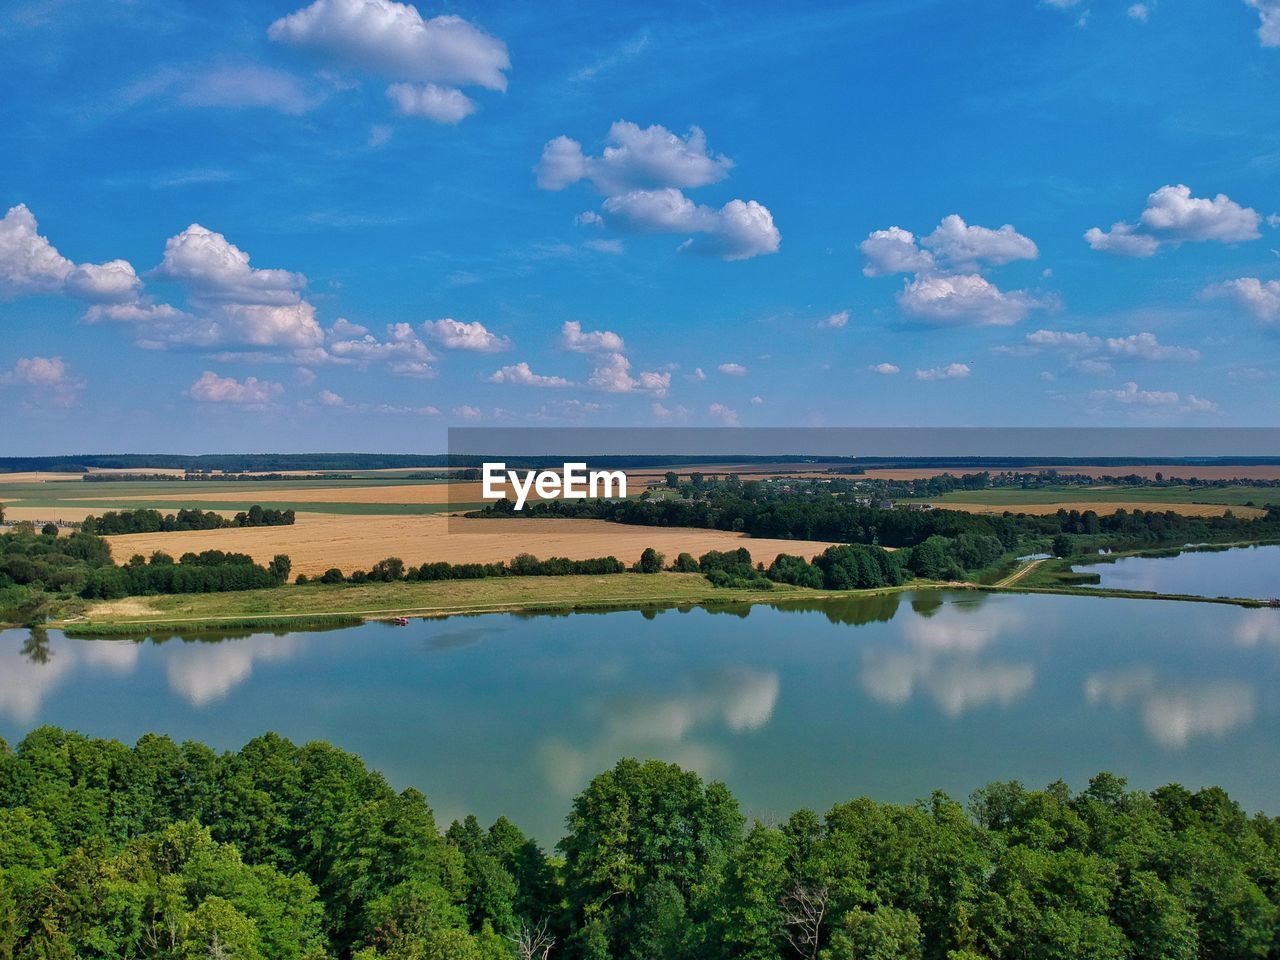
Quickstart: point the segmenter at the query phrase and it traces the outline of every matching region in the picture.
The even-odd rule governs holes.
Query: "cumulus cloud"
[[[123,260],[114,260],[101,264],[85,263],[77,265],[62,255],[40,231],[35,217],[25,204],[18,204],[7,211],[0,223],[0,298],[44,293],[70,296],[97,304],[122,302],[135,299],[142,285],[132,265]]]
[[[367,332],[357,334],[366,328],[341,320],[331,328],[327,348],[328,354],[338,359],[360,364],[384,362],[393,373],[409,376],[429,376],[435,373],[429,365],[434,356],[409,323],[388,324],[384,338],[380,340]]]
[[[39,402],[48,401],[57,406],[70,406],[84,385],[83,381],[72,376],[68,366],[61,357],[42,357],[18,358],[10,371],[0,373],[0,385],[10,385],[24,389],[26,399]]]
[[[1031,239],[1017,232],[1012,225],[1006,224],[995,230],[980,226],[969,226],[959,215],[953,214],[944,218],[935,230],[921,240],[921,244],[952,269],[964,272],[977,270],[982,265],[998,266],[1019,260],[1035,260],[1038,256],[1038,248]]]
[[[850,317],[850,313],[847,309],[832,314],[824,318],[818,322],[817,326],[822,329],[841,329],[847,326]]]
[[[961,379],[969,377],[972,369],[967,365],[962,363],[952,363],[945,366],[925,369],[916,369],[915,374],[916,379],[923,381],[934,381],[954,379]]]
[[[612,353],[603,356],[597,366],[593,369],[587,382],[589,386],[606,392],[621,393],[640,391],[653,393],[659,396],[664,396],[670,386],[671,374],[667,372],[656,372],[644,371],[632,376],[630,361],[621,353]]]
[[[571,386],[571,381],[559,376],[540,375],[533,372],[526,361],[517,364],[505,366],[496,371],[486,379],[491,383],[516,385],[543,388],[559,388]]]
[[[302,275],[279,269],[259,269],[251,267],[249,255],[228,241],[225,236],[198,224],[192,224],[184,230],[166,241],[162,263],[156,270],[156,275],[184,283],[193,297],[209,302],[232,302],[271,305],[296,304],[300,298],[297,290],[307,282]]]
[[[460,90],[430,83],[419,85],[401,82],[388,86],[386,93],[400,115],[422,117],[439,123],[456,124],[476,111],[476,104]]]
[[[728,157],[709,152],[705,133],[695,125],[684,138],[657,124],[644,128],[627,121],[617,121],[610,127],[601,156],[587,156],[580,143],[566,136],[557,137],[546,144],[542,157],[535,169],[538,185],[546,190],[559,190],[586,179],[601,195],[610,196],[630,191],[663,187],[694,188],[721,181],[734,165]]]
[[[230,377],[220,377],[212,371],[204,371],[199,379],[192,384],[186,393],[194,400],[204,403],[217,403],[253,407],[265,406],[281,396],[284,391],[282,384],[248,377],[242,382]]]
[[[1205,288],[1203,295],[1208,298],[1227,298],[1249,311],[1262,325],[1280,325],[1280,281],[1272,280],[1264,282],[1258,278],[1239,278]]]
[[[511,344],[510,339],[492,333],[481,323],[477,321],[466,323],[450,318],[443,318],[435,321],[426,321],[422,326],[428,338],[445,348],[479,352],[499,352],[509,348]]]
[[[717,256],[727,260],[740,260],[778,251],[780,235],[767,208],[755,201],[731,200],[719,209],[696,203],[674,187],[655,190],[636,190],[606,198],[602,206],[606,223],[615,229],[640,233],[690,233],[699,235],[685,241],[680,249]]]
[[[723,374],[731,376],[740,377],[747,375],[748,369],[743,365],[733,362],[727,362],[719,365],[717,369]]]
[[[1242,206],[1223,194],[1208,198],[1193,198],[1190,187],[1181,184],[1164,186],[1149,195],[1146,206],[1137,223],[1117,222],[1107,232],[1095,226],[1085,233],[1085,240],[1092,249],[1132,257],[1148,257],[1154,255],[1163,245],[1211,241],[1230,243],[1258,239],[1261,217],[1255,210]]]
[[[901,370],[898,366],[888,362],[882,362],[873,365],[868,368],[871,371],[881,375],[889,376],[898,374]]]
[[[984,266],[998,266],[1019,260],[1030,260],[1038,258],[1038,249],[1035,243],[1008,223],[997,229],[968,225],[959,215],[953,214],[944,218],[931,234],[917,240],[914,234],[898,226],[872,232],[859,247],[867,261],[863,269],[865,276],[879,276],[900,273],[930,273],[942,269],[953,272],[972,273]]]
[[[1245,0],[1246,4],[1258,11],[1260,22],[1258,36],[1263,47],[1280,47],[1280,0]]]
[[[1053,302],[1021,290],[1005,292],[980,273],[985,268],[1038,258],[1037,244],[1008,224],[997,229],[968,225],[960,216],[953,214],[945,217],[934,231],[921,239],[899,225],[872,232],[859,246],[866,260],[862,273],[871,277],[905,273],[914,274],[896,297],[904,313],[927,323],[942,325],[1010,325],[1021,321],[1030,311],[1050,306]]]
[[[708,414],[713,418],[729,426],[735,426],[739,425],[739,419],[737,411],[720,402],[716,402],[709,405],[708,410]]]
[[[904,312],[923,321],[940,325],[1013,325],[1025,318],[1030,311],[1050,306],[1050,302],[1023,291],[1003,291],[980,274],[945,275],[918,275],[898,293],[897,300]]]
[[[506,90],[510,61],[505,43],[458,16],[444,15],[425,20],[415,6],[387,0],[318,0],[273,22],[268,29],[268,38],[331,58],[344,65],[411,80],[460,85],[476,85],[493,90]]]
[[[623,339],[616,333],[609,331],[583,331],[581,323],[577,321],[567,321],[562,325],[561,338],[561,345],[568,350],[581,353],[618,353],[625,350]]]
[[[476,111],[477,105],[458,87],[477,86],[492,90],[506,90],[510,61],[505,43],[459,16],[445,15],[424,19],[415,6],[388,0],[318,0],[273,22],[268,29],[269,38],[310,52],[337,65],[359,69],[396,79],[385,91],[400,116],[420,117],[440,123],[455,124]]]
[[[342,396],[332,391],[326,389],[321,391],[318,397],[319,401],[322,405],[333,407],[338,407],[343,406],[345,402]]]
[[[642,128],[625,120],[612,124],[600,156],[587,155],[579,142],[563,135],[548,142],[535,169],[538,186],[547,190],[561,190],[584,180],[605,198],[600,213],[591,210],[578,216],[581,225],[604,226],[627,232],[693,234],[679,249],[738,261],[778,250],[781,238],[769,210],[757,201],[732,200],[717,208],[695,203],[683,191],[722,181],[733,165],[727,157],[709,151],[704,133],[695,126],[683,138],[659,125]]]
[[[931,271],[935,266],[933,256],[919,247],[914,234],[900,227],[893,226],[885,230],[873,231],[860,245],[860,249],[867,261],[862,271],[865,275],[871,277],[904,273],[918,273]]]

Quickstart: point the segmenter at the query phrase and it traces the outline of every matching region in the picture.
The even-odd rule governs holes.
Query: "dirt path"
[[[1006,587],[1015,584],[1026,576],[1033,570],[1046,561],[1042,559],[1029,561],[1022,565],[1008,576],[999,581],[992,586],[997,587]]]

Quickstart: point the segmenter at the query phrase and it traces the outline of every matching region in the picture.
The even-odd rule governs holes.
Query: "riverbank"
[[[91,604],[79,615],[48,623],[73,635],[118,635],[168,629],[176,631],[294,628],[341,625],[398,617],[431,617],[502,612],[544,613],[696,605],[733,605],[793,599],[820,599],[897,592],[931,586],[922,582],[887,589],[845,592],[808,589],[778,583],[771,591],[715,588],[701,574],[665,573],[646,575],[631,573],[606,576],[514,577],[474,580],[290,586],[254,591],[133,597]]]

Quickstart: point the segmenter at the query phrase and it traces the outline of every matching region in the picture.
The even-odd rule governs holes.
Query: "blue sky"
[[[1273,425],[1280,395],[1280,0],[903,0],[813,4],[400,4],[382,0],[188,3],[17,0],[0,26],[3,139],[0,166],[0,395],[5,453],[257,450],[442,450],[447,425]]]

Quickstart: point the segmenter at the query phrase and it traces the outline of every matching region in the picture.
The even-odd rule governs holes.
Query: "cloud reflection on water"
[[[929,697],[944,714],[955,719],[974,709],[992,705],[1008,708],[1026,696],[1034,686],[1036,674],[1032,664],[982,656],[996,642],[1025,628],[1025,617],[1011,606],[1000,604],[951,603],[933,611],[917,612],[902,624],[903,649],[867,651],[864,655],[859,685],[875,701],[894,707],[908,703],[919,692]]]
[[[1255,717],[1258,693],[1252,684],[1233,681],[1162,681],[1150,667],[1136,666],[1122,670],[1097,672],[1086,678],[1083,692],[1089,704],[1104,704],[1116,710],[1136,708],[1148,735],[1161,746],[1171,750],[1184,750],[1193,740],[1209,738],[1221,739],[1236,730],[1248,726]]]
[[[739,735],[764,728],[771,721],[781,686],[777,672],[731,666],[704,676],[673,681],[687,688],[677,693],[638,693],[596,701],[584,707],[585,721],[595,733],[574,744],[557,737],[543,742],[539,749],[539,758],[547,785],[566,797],[580,790],[590,775],[612,765],[621,756],[659,757],[707,776],[725,776],[728,771],[728,757],[712,745],[693,739],[698,732],[706,734],[720,728]]]

